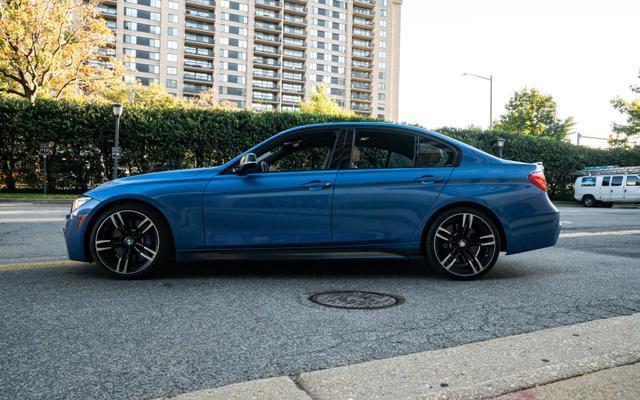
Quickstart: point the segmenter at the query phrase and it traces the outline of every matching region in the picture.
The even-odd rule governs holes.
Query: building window
[[[177,62],[178,60],[178,55],[173,53],[167,53],[167,60],[171,62]]]
[[[177,75],[177,69],[176,67],[172,67],[168,66],[166,69],[167,73],[167,75]]]
[[[174,27],[168,27],[167,30],[167,34],[170,36],[177,36],[178,34],[178,29]]]
[[[177,88],[177,80],[171,79],[167,79],[166,82],[166,87],[172,89],[173,89]]]
[[[168,4],[169,9],[174,10],[178,10],[179,8],[179,3],[174,1],[169,1]]]
[[[177,15],[173,14],[168,14],[168,22],[173,23],[178,23],[178,19]]]
[[[178,48],[178,44],[177,41],[170,40],[166,42],[169,49],[176,49]]]

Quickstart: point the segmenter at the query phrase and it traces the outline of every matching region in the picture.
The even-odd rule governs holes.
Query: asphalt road
[[[110,279],[94,266],[18,269],[0,269],[0,398],[13,399],[144,399],[264,377],[291,374],[456,345],[596,319],[640,312],[640,234],[592,236],[597,232],[640,230],[640,209],[603,209],[561,208],[564,236],[556,247],[502,258],[487,278],[474,282],[453,282],[434,275],[417,263],[375,262],[224,263],[177,266],[154,280],[120,281]],[[64,256],[63,243],[59,239],[60,223],[43,218],[59,218],[59,214],[47,214],[67,207],[41,206],[10,215],[1,211],[22,211],[18,208],[0,207],[0,263],[9,260],[52,259]],[[324,308],[308,301],[308,297],[318,291],[347,289],[376,291],[403,296],[405,303],[397,307],[371,311]],[[39,222],[18,222],[14,220],[35,219]]]

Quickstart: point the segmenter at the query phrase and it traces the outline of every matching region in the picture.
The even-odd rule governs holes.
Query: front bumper
[[[91,261],[91,257],[85,247],[86,235],[91,234],[88,230],[93,212],[99,203],[99,200],[91,199],[66,216],[63,232],[67,249],[68,256],[70,260],[81,261]]]

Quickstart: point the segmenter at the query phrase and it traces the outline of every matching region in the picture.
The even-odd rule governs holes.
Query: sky
[[[472,125],[487,128],[489,121],[489,81],[461,75],[466,72],[485,76],[494,75],[494,121],[505,112],[504,106],[515,91],[525,87],[534,87],[552,96],[558,105],[558,117],[563,118],[572,116],[576,122],[575,131],[588,136],[608,138],[613,121],[622,122],[623,118],[609,103],[615,97],[633,98],[630,85],[640,85],[640,0],[404,0],[402,8],[399,121],[417,123],[432,129],[444,126],[467,127]],[[598,147],[606,145],[606,141],[583,139],[580,143]]]

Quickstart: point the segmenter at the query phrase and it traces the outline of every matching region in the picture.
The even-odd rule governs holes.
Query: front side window
[[[611,186],[620,186],[622,185],[623,177],[624,176],[613,176],[611,183]]]
[[[626,186],[640,186],[640,177],[638,176],[629,176],[627,177]]]
[[[586,187],[594,187],[596,184],[596,178],[594,177],[584,177],[583,179],[582,177],[582,182],[581,186]]]
[[[257,153],[258,162],[266,161],[270,172],[285,172],[300,171],[323,170],[329,169],[332,154],[336,139],[336,134],[333,132],[321,132],[291,137],[286,140]]]
[[[602,186],[608,187],[610,184],[611,177],[609,176],[605,176],[607,177],[604,177],[602,182]]]
[[[412,168],[415,164],[415,137],[412,135],[396,133],[359,131],[356,136],[352,152],[351,165],[351,169],[372,169],[395,168]]]

